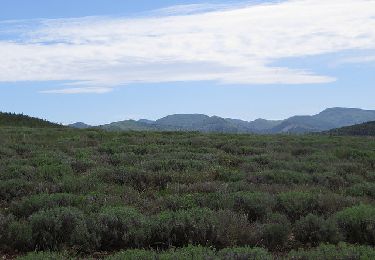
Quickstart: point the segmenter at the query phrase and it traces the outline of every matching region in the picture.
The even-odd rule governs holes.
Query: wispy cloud
[[[348,50],[375,49],[375,0],[332,0],[328,1],[306,0],[291,0],[284,1],[270,2],[266,4],[243,3],[238,5],[195,5],[172,7],[139,18],[89,17],[70,19],[40,20],[16,22],[3,22],[0,27],[7,30],[0,30],[0,45],[0,81],[75,81],[74,86],[60,90],[50,90],[43,93],[105,93],[115,86],[141,82],[162,82],[211,80],[220,83],[253,84],[304,84],[332,82],[336,79],[329,76],[316,74],[303,68],[299,70],[271,65],[279,59],[319,55]],[[8,37],[1,37],[2,31]],[[99,89],[95,86],[106,86]]]
[[[109,88],[103,87],[82,87],[80,88],[69,88],[57,89],[40,91],[40,93],[51,94],[85,94],[90,93],[101,94],[109,92],[113,89]]]

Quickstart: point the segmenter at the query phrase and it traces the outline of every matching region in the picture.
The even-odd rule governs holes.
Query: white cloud
[[[77,87],[60,90],[45,91],[45,93],[103,93],[115,86],[139,82],[163,82],[212,80],[221,83],[254,84],[301,84],[330,82],[336,80],[329,76],[315,74],[302,68],[298,70],[285,67],[276,67],[271,64],[283,58],[294,58],[325,54],[348,50],[357,50],[375,49],[375,0],[291,0],[265,4],[243,4],[230,6],[196,5],[173,7],[145,17],[133,18],[93,17],[29,21],[34,26],[15,26],[17,36],[11,41],[0,41],[0,81],[47,81],[52,80],[73,81]],[[11,28],[6,29],[8,36]],[[28,28],[21,32],[19,28]],[[97,89],[98,85],[106,87]]]
[[[53,94],[84,94],[91,93],[100,94],[109,92],[113,89],[110,88],[100,87],[85,87],[81,88],[68,88],[62,89],[48,90],[40,91],[40,93]]]

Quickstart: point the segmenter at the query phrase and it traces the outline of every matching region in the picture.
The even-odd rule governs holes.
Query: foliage
[[[289,251],[305,248],[292,254],[308,255],[340,255],[337,249],[341,247],[350,255],[356,249],[372,254],[364,245],[375,245],[374,223],[375,139],[367,137],[340,137],[311,135],[297,136],[286,135],[272,136],[213,134],[182,132],[109,132],[93,129],[2,127],[0,131],[0,251],[4,256],[25,255],[30,259],[69,258],[64,252],[73,258],[102,258],[108,254],[121,259],[131,258],[157,259],[196,256],[217,259],[264,259],[288,255]],[[342,242],[358,244],[353,246],[318,246],[323,243],[336,244]],[[55,253],[26,253],[52,249]]]
[[[350,259],[354,259],[358,260],[363,259],[375,259],[375,250],[373,247],[365,246],[352,245],[341,243],[337,246],[333,245],[322,245],[316,248],[309,250],[303,250],[293,251],[289,253],[288,258],[294,260],[302,260],[309,259],[313,260],[328,259],[345,260]]]
[[[337,222],[345,237],[346,241],[353,243],[357,243],[375,245],[375,207],[368,205],[361,205],[348,208],[336,213],[335,217],[337,220]]]

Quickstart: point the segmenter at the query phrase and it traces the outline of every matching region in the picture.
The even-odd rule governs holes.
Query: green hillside
[[[91,129],[86,130],[42,128],[7,127],[0,130],[0,254],[6,258],[29,254],[25,259],[71,259],[75,258],[122,259],[281,259],[373,259],[375,255],[374,245],[375,201],[375,139],[356,137],[335,137],[327,135],[285,136],[271,136],[190,133],[186,132],[113,132]]]
[[[371,121],[373,122],[369,122],[361,124],[331,130],[326,133],[333,135],[353,136],[375,136],[375,121]]]
[[[62,126],[58,124],[52,123],[48,121],[37,118],[36,118],[21,114],[8,113],[4,113],[0,112],[0,127],[30,127],[34,128],[53,127],[62,127]]]

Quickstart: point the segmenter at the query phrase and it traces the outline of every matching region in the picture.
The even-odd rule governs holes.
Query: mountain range
[[[259,119],[252,121],[246,121],[237,119],[223,118],[216,116],[209,116],[202,114],[178,114],[170,115],[154,121],[145,119],[137,120],[126,120],[98,126],[91,126],[81,122],[70,125],[70,127],[79,128],[88,128],[92,127],[99,128],[111,131],[191,131],[225,133],[246,133],[269,134],[289,133],[298,134],[327,131],[332,129],[359,124],[370,121],[375,121],[375,110],[366,110],[355,108],[329,108],[315,115],[307,116],[294,116],[284,120],[273,120]]]

